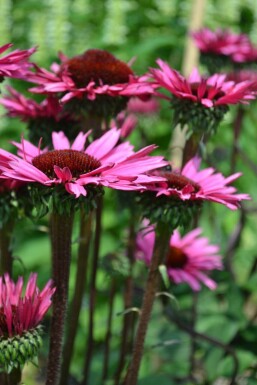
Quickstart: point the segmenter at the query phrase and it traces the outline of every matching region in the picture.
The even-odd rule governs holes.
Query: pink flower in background
[[[252,199],[248,194],[237,194],[236,188],[230,185],[231,183],[242,175],[241,173],[236,173],[228,177],[224,177],[221,173],[217,173],[214,168],[210,167],[205,169],[199,170],[201,161],[200,157],[195,157],[187,162],[181,171],[156,171],[155,174],[166,178],[166,183],[162,182],[153,189],[157,192],[157,196],[165,195],[169,197],[177,199],[178,198],[184,201],[210,201],[222,204],[232,210],[236,210],[240,205],[240,201]]]
[[[27,98],[23,95],[11,87],[7,87],[10,95],[6,95],[0,99],[0,103],[7,109],[9,116],[14,117],[19,117],[23,121],[28,121],[28,120],[40,117],[41,118],[47,118],[51,117],[57,120],[59,119],[59,116],[62,110],[62,108],[59,103],[58,99],[53,96],[51,96],[44,100],[40,103],[38,103],[32,99]]]
[[[135,97],[131,97],[129,101],[127,107],[128,114],[129,113],[143,115],[151,115],[156,113],[159,111],[160,107],[158,100],[156,98],[152,97],[148,100],[144,101],[139,98]]]
[[[127,138],[133,131],[136,128],[138,121],[137,117],[133,114],[129,114],[127,115],[125,111],[123,111],[119,113],[116,118],[111,121],[111,127],[119,127],[121,131],[121,137],[123,138]]]
[[[26,75],[28,68],[32,66],[32,64],[28,62],[28,58],[35,52],[36,48],[32,48],[27,50],[15,50],[4,56],[0,57],[0,77],[22,78]],[[0,55],[13,45],[9,43],[4,45],[0,47]]]
[[[167,162],[163,160],[163,156],[149,156],[147,155],[157,147],[155,145],[151,145],[142,149],[137,152],[133,152],[133,147],[128,141],[117,145],[121,132],[115,128],[113,128],[87,146],[86,141],[91,132],[84,133],[80,132],[72,144],[71,144],[63,132],[53,132],[52,136],[53,150],[49,150],[46,148],[42,150],[31,143],[23,139],[20,143],[12,142],[18,149],[18,157],[4,150],[0,150],[0,169],[2,172],[1,178],[12,179],[27,182],[37,182],[47,186],[63,184],[67,192],[76,196],[87,195],[87,189],[83,186],[92,185],[96,185],[109,187],[114,189],[127,190],[139,190],[147,188],[143,185],[164,179],[160,177],[147,175],[145,174],[156,168],[165,166]]]
[[[20,276],[16,284],[6,273],[3,277],[0,277],[0,336],[9,337],[17,335],[21,335],[25,332],[35,328],[42,320],[51,305],[51,299],[55,291],[55,289],[51,280],[49,281],[41,292],[37,286],[36,287],[37,274],[32,273],[29,278],[24,295],[22,294],[23,286],[23,278]]]
[[[153,87],[144,81],[144,77],[136,77],[130,67],[125,63],[117,59],[107,51],[95,49],[91,49],[82,54],[69,59],[63,56],[61,57],[62,65],[53,64],[52,68],[54,72],[50,72],[42,68],[35,67],[36,71],[34,74],[31,73],[27,80],[39,85],[31,89],[32,92],[41,93],[64,93],[61,99],[62,103],[74,98],[80,98],[85,97],[90,100],[94,100],[99,95],[120,96],[124,96],[128,97],[135,96],[146,98],[153,93]]]
[[[197,46],[202,53],[209,54],[223,55],[229,57],[232,61],[237,62],[242,62],[253,61],[257,59],[257,50],[252,44],[247,35],[243,34],[235,34],[227,30],[217,29],[215,32],[207,28],[203,28],[200,30],[191,34]]]
[[[222,264],[218,246],[210,244],[208,238],[201,236],[202,230],[201,228],[197,228],[182,237],[176,229],[170,239],[169,249],[167,254],[164,259],[164,263],[167,269],[168,276],[175,284],[186,283],[195,291],[199,291],[202,283],[212,290],[216,288],[216,283],[205,274],[215,269],[222,269]],[[144,228],[137,234],[136,245],[136,258],[143,260],[148,266],[150,263],[154,249],[155,237],[154,226],[148,226],[148,220],[143,222]]]
[[[154,84],[166,89],[175,97],[182,100],[189,100],[193,103],[198,103],[207,108],[210,108],[223,105],[236,104],[238,103],[247,104],[249,100],[255,99],[255,94],[253,90],[253,82],[249,81],[245,81],[238,83],[231,81],[226,81],[226,74],[215,74],[208,78],[201,77],[197,69],[195,68],[188,79],[184,77],[177,71],[173,69],[166,63],[158,58],[157,62],[160,68],[158,69],[151,69],[150,71],[156,83]],[[167,98],[164,94],[163,97]]]

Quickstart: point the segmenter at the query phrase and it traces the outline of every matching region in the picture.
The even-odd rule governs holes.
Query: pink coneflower
[[[44,143],[49,144],[51,141],[51,136],[53,131],[64,131],[67,136],[71,139],[73,139],[81,129],[79,119],[77,119],[70,113],[64,110],[63,106],[61,106],[57,97],[53,95],[50,95],[40,103],[38,103],[32,99],[26,97],[11,87],[7,87],[10,95],[5,95],[0,99],[0,103],[6,108],[8,117],[16,117],[23,121],[28,123],[29,137],[32,142],[37,142],[41,137]]]
[[[32,64],[28,62],[28,58],[35,52],[35,48],[32,48],[28,50],[15,50],[8,54],[4,56],[0,57],[0,79],[4,77],[18,78],[22,78],[26,75],[28,68],[32,66]],[[0,54],[1,54],[13,45],[9,43],[4,45],[0,47]]]
[[[143,115],[151,115],[156,113],[159,111],[160,107],[158,100],[156,98],[152,97],[148,100],[140,100],[142,99],[136,97],[132,97],[129,101],[127,107],[128,114],[129,113]]]
[[[51,280],[49,281],[41,292],[37,286],[36,287],[37,274],[32,273],[29,278],[24,295],[22,294],[23,286],[23,278],[19,277],[17,283],[11,280],[8,274],[5,274],[4,277],[0,277],[0,337],[5,338],[21,335],[25,332],[35,328],[39,325],[51,305],[51,298],[55,291],[55,289]]]
[[[158,58],[157,63],[161,69],[151,69],[151,73],[158,86],[166,89],[175,97],[179,99],[188,100],[194,103],[198,103],[207,108],[239,103],[248,104],[249,100],[255,99],[255,95],[252,91],[252,81],[246,81],[238,83],[231,81],[226,81],[226,74],[215,74],[207,78],[201,77],[196,67],[192,72],[188,80],[177,71],[173,69],[166,63]]]
[[[11,280],[7,273],[0,278],[0,364],[2,369],[9,373],[15,368],[23,367],[26,362],[34,360],[42,343],[40,335],[42,331],[40,324],[52,303],[51,299],[55,291],[51,280],[47,283],[42,291],[36,286],[37,274],[33,273],[30,275],[26,289],[24,294],[22,294],[23,288],[23,278],[19,277],[17,283]]]
[[[201,236],[202,230],[201,228],[197,228],[182,237],[176,229],[170,239],[169,247],[167,255],[165,256],[164,263],[167,269],[167,273],[169,277],[175,284],[186,283],[195,291],[199,291],[202,283],[212,290],[216,288],[216,283],[205,274],[216,269],[222,269],[221,256],[218,254],[219,250],[219,246],[210,244],[208,238],[203,237]],[[154,226],[148,226],[148,221],[144,221],[144,228],[138,233],[136,241],[136,258],[142,260],[148,265],[150,265],[154,247],[155,239]]]
[[[240,55],[248,53],[252,45],[247,35],[243,34],[235,34],[228,30],[217,29],[215,32],[207,28],[203,28],[200,30],[191,34],[193,38],[200,51],[204,53],[211,54],[222,55],[237,59],[236,61],[240,61]]]
[[[133,131],[137,125],[138,121],[137,117],[133,114],[132,113],[128,114],[127,115],[125,111],[123,111],[119,113],[116,118],[111,121],[111,127],[119,127],[121,131],[121,137],[123,138],[127,138]]]
[[[213,134],[228,109],[228,105],[241,103],[246,104],[256,97],[253,87],[255,85],[250,81],[245,81],[238,83],[226,80],[226,75],[222,74],[216,74],[207,78],[200,76],[198,70],[194,69],[188,80],[177,71],[173,69],[165,62],[160,59],[157,62],[160,68],[158,69],[151,69],[151,73],[157,86],[165,88],[172,96],[162,96],[171,101],[171,106],[174,112],[173,119],[175,124],[188,125],[190,131],[204,133],[209,132]]]
[[[149,84],[143,83],[143,78],[136,77],[130,67],[125,63],[117,59],[110,53],[106,51],[97,49],[90,49],[82,54],[69,59],[65,57],[61,56],[62,64],[59,66],[55,64],[52,68],[54,72],[50,72],[44,69],[36,67],[36,73],[31,75],[28,80],[39,85],[31,89],[32,92],[43,93],[62,93],[61,102],[65,103],[75,97],[77,103],[79,99],[87,103],[85,107],[96,112],[96,108],[101,112],[99,105],[88,103],[94,101],[97,97],[98,103],[104,104],[105,108],[112,109],[116,114],[125,107],[124,98],[119,99],[120,106],[111,106],[115,101],[113,97],[126,97],[126,103],[128,97],[135,96],[139,96],[144,98],[153,93],[153,87]],[[107,96],[113,99],[106,98]]]
[[[242,175],[241,173],[236,173],[228,177],[224,177],[221,173],[217,173],[214,168],[210,167],[205,169],[199,170],[201,161],[199,157],[195,157],[187,162],[181,171],[178,170],[174,171],[156,171],[155,174],[166,178],[166,183],[161,182],[155,189],[158,197],[164,195],[168,197],[181,200],[187,202],[193,202],[210,201],[222,204],[235,211],[240,205],[240,201],[252,199],[248,194],[236,194],[237,189],[229,184]]]
[[[93,141],[90,145],[85,145],[90,132],[85,133],[79,133],[72,145],[63,132],[54,132],[52,136],[53,150],[44,149],[42,150],[29,142],[23,139],[21,143],[12,142],[18,149],[18,157],[4,150],[0,150],[0,168],[2,171],[2,178],[9,178],[29,182],[37,182],[46,186],[51,186],[63,184],[67,192],[76,196],[87,195],[87,189],[91,186],[106,186],[114,189],[127,190],[138,190],[142,189],[145,183],[149,183],[160,178],[155,176],[149,176],[145,174],[151,170],[162,167],[168,163],[160,156],[148,156],[149,153],[157,147],[153,145],[146,147],[137,152],[133,152],[133,146],[128,142],[117,145],[120,137],[120,130],[113,128],[98,139]]]
[[[13,117],[17,117],[24,121],[28,121],[32,119],[39,118],[53,118],[59,120],[62,109],[59,102],[57,98],[51,96],[44,100],[40,103],[38,103],[32,99],[26,97],[17,91],[13,88],[9,86],[7,88],[9,92],[9,95],[5,95],[0,99],[0,103],[5,107],[8,112],[8,116]]]

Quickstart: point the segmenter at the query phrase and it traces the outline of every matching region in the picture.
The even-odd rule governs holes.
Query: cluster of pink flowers
[[[17,283],[11,280],[8,274],[5,274],[4,277],[0,277],[0,336],[7,337],[5,336],[11,337],[17,335],[21,335],[25,332],[35,328],[39,325],[51,305],[51,299],[55,291],[55,289],[51,280],[49,281],[41,292],[36,285],[37,275],[38,274],[32,273],[29,278],[24,295],[22,294],[23,286],[23,278],[19,277]]]

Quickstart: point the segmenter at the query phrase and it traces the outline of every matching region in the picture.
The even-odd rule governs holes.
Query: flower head
[[[221,173],[217,173],[214,168],[210,167],[205,169],[199,170],[201,161],[199,157],[195,157],[187,162],[181,171],[156,171],[157,174],[166,178],[166,182],[161,182],[159,187],[156,186],[157,196],[165,195],[165,196],[184,201],[197,202],[210,201],[222,204],[232,210],[236,210],[239,206],[241,200],[249,200],[250,198],[248,194],[237,194],[237,189],[229,184],[241,176],[241,173],[236,173],[228,177],[224,177]]]
[[[49,72],[44,69],[36,67],[36,73],[29,76],[28,80],[39,85],[30,90],[38,93],[62,93],[61,102],[65,103],[74,98],[76,99],[72,105],[78,105],[79,100],[83,103],[83,107],[89,111],[103,115],[104,109],[108,108],[109,115],[113,116],[125,108],[128,97],[134,96],[145,97],[153,93],[153,89],[151,85],[141,81],[141,78],[136,77],[130,67],[125,63],[117,59],[110,53],[106,51],[97,49],[91,49],[82,54],[69,59],[65,57],[61,56],[62,64],[52,66],[53,72]],[[97,103],[92,103],[97,98]]]
[[[215,32],[207,28],[203,28],[196,32],[192,33],[193,38],[200,51],[204,53],[220,55],[228,56],[232,58],[236,61],[241,61],[242,56],[248,53],[252,45],[247,35],[243,34],[235,34],[227,30],[217,29]]]
[[[17,78],[24,78],[28,70],[28,68],[32,66],[32,64],[28,62],[28,58],[35,52],[35,48],[32,48],[28,50],[15,50],[8,54],[4,56],[0,57],[0,78],[6,77]],[[9,43],[4,45],[0,47],[0,55],[13,45]]]
[[[177,71],[173,69],[166,63],[159,59],[157,62],[160,68],[158,69],[151,69],[151,73],[158,87],[163,87],[171,93],[170,97],[165,97],[171,100],[171,106],[174,111],[174,121],[178,124],[184,125],[188,124],[191,131],[210,132],[214,131],[228,109],[228,105],[240,103],[245,104],[256,97],[253,87],[253,81],[245,81],[238,83],[226,80],[226,75],[222,74],[216,74],[207,78],[200,76],[199,71],[195,68],[187,80]]]
[[[218,254],[219,250],[219,246],[210,244],[208,238],[203,237],[201,236],[202,230],[201,228],[197,228],[192,231],[187,233],[183,238],[176,229],[170,239],[168,252],[165,258],[165,264],[170,280],[176,284],[186,283],[195,291],[199,291],[202,283],[212,290],[216,288],[216,283],[205,274],[215,269],[222,269],[221,256]],[[153,252],[155,240],[154,226],[148,226],[148,222],[144,220],[144,228],[138,233],[136,241],[136,258],[142,260],[149,266]]]
[[[11,87],[7,87],[10,95],[5,95],[0,99],[0,103],[6,108],[8,116],[20,118],[23,121],[28,123],[29,137],[33,142],[37,142],[41,137],[47,145],[51,141],[51,135],[54,130],[58,131],[63,130],[69,138],[74,138],[80,130],[79,128],[80,122],[71,114],[64,110],[63,106],[61,106],[56,96],[50,95],[40,103],[38,103],[32,99],[26,97]]]
[[[133,146],[128,142],[117,145],[120,137],[120,130],[113,128],[87,146],[86,141],[90,133],[79,133],[72,145],[63,132],[53,132],[52,137],[53,150],[41,149],[23,139],[21,143],[12,142],[18,149],[18,157],[4,150],[0,150],[0,168],[2,171],[2,178],[9,178],[26,182],[35,182],[49,187],[59,185],[63,185],[68,193],[78,197],[82,195],[86,196],[88,188],[95,186],[106,186],[114,189],[127,190],[136,190],[145,189],[144,185],[155,181],[164,179],[157,176],[148,176],[146,173],[156,168],[162,167],[168,163],[160,156],[147,156],[156,146],[151,145],[137,152],[133,152]]]
[[[37,274],[32,273],[29,278],[24,295],[22,294],[23,288],[23,278],[20,276],[16,284],[7,274],[0,278],[0,363],[6,371],[10,372],[13,368],[22,367],[28,361],[32,361],[37,354],[42,342],[40,336],[41,330],[39,325],[51,305],[51,298],[55,291],[52,281],[49,281],[41,292],[36,285]]]

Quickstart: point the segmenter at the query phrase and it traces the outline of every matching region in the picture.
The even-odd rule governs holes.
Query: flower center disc
[[[200,187],[199,185],[188,178],[184,176],[174,172],[161,171],[159,175],[167,179],[169,188],[174,188],[178,190],[181,190],[188,185],[192,186],[194,188],[195,192],[199,192],[200,191]]]
[[[89,82],[93,80],[97,85],[100,85],[100,80],[104,84],[112,85],[122,83],[127,83],[129,79],[129,75],[133,75],[133,73],[129,66],[125,63],[117,59],[111,54],[107,51],[95,49],[92,49],[85,52],[81,55],[76,56],[72,58],[64,63],[63,67],[67,68],[73,80],[78,87],[85,87]]]
[[[188,260],[188,257],[178,248],[174,246],[170,246],[168,254],[166,258],[166,264],[168,268],[183,268],[186,264]]]
[[[68,167],[71,172],[73,177],[78,177],[82,174],[84,174],[94,170],[101,166],[100,161],[89,155],[79,151],[68,149],[66,150],[54,150],[38,156],[32,159],[32,164],[37,168],[43,172],[50,178],[55,178],[54,166],[58,166],[61,168]]]
[[[209,91],[213,91],[210,93],[212,94],[211,98],[212,100],[216,100],[224,96],[225,94],[224,92],[220,90],[213,86],[205,84],[206,88],[206,89],[204,93],[201,97],[201,99],[206,98],[210,98],[209,93]],[[193,95],[197,97],[198,97],[198,91],[200,84],[201,83],[191,83],[190,85],[192,92]]]

